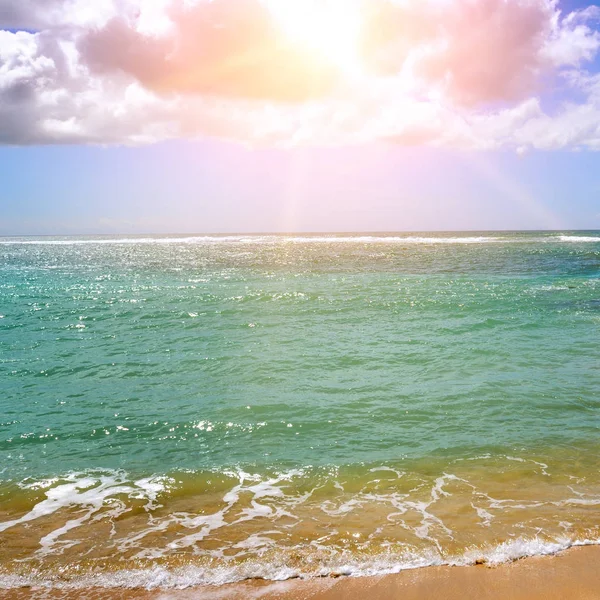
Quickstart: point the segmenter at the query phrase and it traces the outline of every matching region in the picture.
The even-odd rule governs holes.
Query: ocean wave
[[[293,578],[376,575],[436,565],[498,564],[529,556],[555,553],[575,545],[595,544],[600,532],[590,507],[600,504],[600,487],[573,474],[559,472],[555,463],[516,456],[492,457],[486,454],[448,464],[433,476],[407,469],[406,463],[354,467],[302,468],[258,473],[236,468],[135,478],[122,471],[93,470],[38,480],[28,479],[4,489],[2,502],[22,495],[14,506],[29,507],[0,524],[0,589],[28,586],[74,588],[98,587],[177,588],[199,585],[221,585],[256,578],[278,581]],[[10,532],[13,548],[2,551],[2,536]],[[28,542],[17,557],[15,541],[22,535]],[[93,554],[99,562],[82,565],[81,557]],[[544,512],[544,529],[531,525]],[[136,568],[120,570],[124,560]]]
[[[0,245],[12,246],[17,245],[58,246],[99,245],[154,245],[220,243],[240,243],[249,242],[262,239],[244,236],[192,236],[190,237],[165,237],[127,238],[123,237],[107,238],[89,238],[83,239],[79,238],[43,239],[4,239],[0,240]]]
[[[481,244],[514,241],[507,238],[484,236],[469,237],[459,236],[449,237],[389,236],[281,236],[201,236],[183,237],[127,238],[55,239],[6,239],[0,240],[0,245],[16,246],[21,245],[56,246],[101,245],[179,245],[189,244],[196,245],[221,244],[225,243],[236,244],[279,244],[283,243],[294,244],[409,244]]]
[[[600,236],[570,235],[547,234],[517,235],[426,235],[404,234],[394,235],[370,234],[343,235],[337,234],[289,235],[267,234],[174,236],[138,237],[88,237],[82,238],[74,237],[40,238],[30,237],[0,238],[0,246],[68,246],[91,245],[179,245],[260,244],[272,245],[281,244],[403,244],[413,245],[459,244],[517,244],[563,242],[583,243],[588,242],[600,242]]]
[[[562,235],[557,238],[562,242],[583,243],[600,243],[600,236],[576,236]]]
[[[294,243],[337,243],[388,244],[421,244],[425,245],[436,244],[481,244],[508,241],[503,238],[482,236],[472,237],[430,237],[408,236],[360,236],[338,237],[326,237],[298,237],[282,238],[286,241]]]
[[[16,589],[29,587],[64,590],[99,589],[126,589],[163,590],[210,586],[220,586],[252,580],[261,580],[280,582],[292,579],[311,579],[327,577],[370,577],[396,574],[409,570],[441,566],[464,567],[484,564],[492,567],[531,557],[555,555],[576,547],[600,545],[600,539],[574,539],[546,540],[538,537],[528,538],[519,538],[484,548],[474,548],[462,554],[444,558],[433,551],[420,553],[409,551],[393,556],[386,554],[364,560],[356,560],[346,557],[311,570],[301,570],[262,560],[253,560],[242,565],[228,566],[213,569],[191,565],[171,568],[157,565],[148,568],[116,570],[108,572],[80,573],[70,576],[64,568],[61,573],[50,576],[35,569],[25,574],[16,574],[0,570],[0,589]]]

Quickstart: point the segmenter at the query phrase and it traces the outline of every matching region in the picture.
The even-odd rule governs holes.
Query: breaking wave
[[[258,578],[276,581],[299,578],[388,574],[421,567],[447,565],[498,564],[529,556],[557,553],[573,546],[599,543],[600,533],[589,508],[600,505],[600,491],[574,476],[555,474],[546,463],[513,456],[503,457],[501,466],[488,465],[492,475],[482,482],[479,469],[490,459],[489,455],[452,463],[453,471],[431,476],[382,465],[351,472],[336,468],[310,468],[258,474],[239,469],[131,478],[124,472],[90,471],[43,480],[26,480],[13,485],[13,492],[0,495],[29,508],[0,523],[0,542],[6,534],[29,540],[29,553],[13,556],[8,549],[0,552],[0,588],[39,587],[74,589],[87,588],[179,588],[200,585],[220,585]]]

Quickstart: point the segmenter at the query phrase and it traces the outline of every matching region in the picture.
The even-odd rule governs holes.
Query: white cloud
[[[555,11],[553,16],[551,33],[546,41],[542,50],[542,56],[556,66],[578,66],[581,62],[593,60],[600,47],[600,33],[590,28],[589,23],[600,21],[600,7],[591,6],[583,10],[571,13],[561,20],[561,14]]]
[[[179,137],[220,136],[255,145],[344,144],[380,139],[401,143],[488,149],[506,147],[522,153],[529,149],[585,148],[600,150],[600,76],[584,71],[600,49],[597,6],[564,16],[553,0],[365,0],[367,29],[363,41],[364,69],[359,73],[342,73],[331,64],[304,55],[280,35],[260,0],[65,0],[0,0],[0,27],[40,30],[36,33],[0,31],[0,144],[98,143],[103,144],[140,144]],[[575,100],[560,102],[550,113],[543,109],[547,83]]]

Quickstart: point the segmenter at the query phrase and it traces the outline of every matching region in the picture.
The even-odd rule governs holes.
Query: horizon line
[[[156,232],[140,232],[68,233],[46,233],[42,234],[28,233],[0,233],[0,238],[8,238],[75,237],[105,237],[109,236],[154,237],[211,237],[234,236],[276,236],[280,237],[295,236],[315,236],[320,235],[343,236],[387,235],[428,234],[443,234],[447,233],[458,234],[463,233],[467,234],[476,233],[550,233],[573,232],[600,232],[600,228],[596,229],[578,228],[542,229],[458,229],[422,230],[380,230],[358,231],[294,231],[278,232],[274,231],[252,232],[195,232],[191,233],[179,232],[160,233]]]

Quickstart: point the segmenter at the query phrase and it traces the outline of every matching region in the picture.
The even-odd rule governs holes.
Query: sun
[[[264,0],[277,25],[290,42],[321,59],[333,62],[337,67],[350,71],[358,69],[360,65],[360,42],[363,24],[362,12],[359,0]]]

